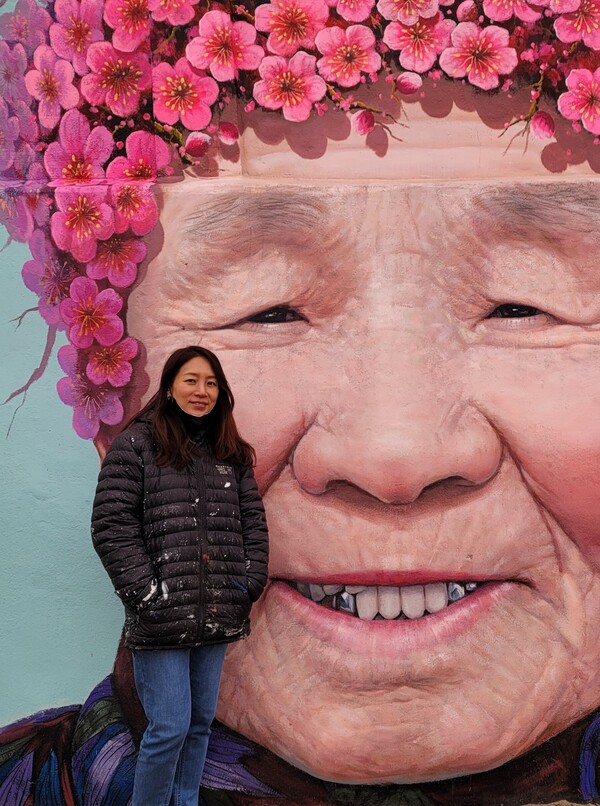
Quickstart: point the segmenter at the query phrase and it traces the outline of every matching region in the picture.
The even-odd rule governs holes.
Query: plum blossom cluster
[[[249,112],[258,106],[295,124],[337,108],[351,115],[354,130],[366,136],[386,118],[354,97],[361,85],[380,83],[381,93],[410,94],[421,90],[424,76],[465,81],[484,91],[505,90],[523,82],[531,87],[531,107],[524,121],[538,137],[553,137],[555,116],[537,108],[542,94],[556,98],[556,112],[581,129],[600,136],[600,0],[270,0],[241,2],[197,0],[30,0],[17,0],[15,8],[0,15],[0,219],[12,239],[28,243],[32,255],[23,268],[23,281],[39,298],[38,309],[52,333],[65,330],[68,341],[57,356],[66,375],[58,384],[59,397],[74,409],[74,429],[84,438],[95,438],[102,424],[116,426],[123,418],[122,396],[131,379],[139,344],[125,333],[126,298],[146,257],[145,238],[158,223],[155,183],[187,164],[200,164],[214,148],[235,146],[239,130],[223,115],[233,98]]]

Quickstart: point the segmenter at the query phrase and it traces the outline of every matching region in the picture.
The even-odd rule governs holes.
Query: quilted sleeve
[[[132,609],[139,612],[153,602],[160,594],[155,577],[154,569],[144,543],[142,523],[143,495],[143,459],[136,451],[131,437],[125,432],[114,440],[103,462],[93,503],[92,522],[92,539],[94,547],[110,577],[116,593],[123,602]]]
[[[239,487],[239,497],[248,589],[251,601],[256,601],[260,596],[267,582],[268,560],[268,532],[266,518],[262,500],[251,467],[243,467],[240,472]]]

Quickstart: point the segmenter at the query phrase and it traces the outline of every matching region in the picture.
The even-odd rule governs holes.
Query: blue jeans
[[[134,673],[136,688],[149,723],[141,742],[135,773],[132,806],[198,806],[199,789],[209,741],[210,727],[215,714],[226,643],[212,646],[153,650],[135,650],[133,654]]]

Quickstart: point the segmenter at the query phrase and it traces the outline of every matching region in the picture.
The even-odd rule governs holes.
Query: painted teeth
[[[425,615],[437,613],[475,591],[481,583],[471,582],[438,582],[425,585],[402,586],[326,585],[299,583],[292,584],[303,596],[330,608],[367,620],[382,619],[388,620],[401,619],[418,619]]]

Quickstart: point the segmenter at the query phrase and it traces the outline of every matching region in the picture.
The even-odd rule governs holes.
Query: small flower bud
[[[212,141],[211,137],[205,133],[196,131],[197,132],[191,132],[187,138],[185,146],[185,150],[188,155],[194,158],[200,158],[206,153]]]
[[[225,145],[235,145],[239,138],[239,130],[235,124],[228,122],[223,122],[219,125],[218,132],[218,139]]]
[[[375,119],[373,113],[368,110],[361,110],[353,115],[351,119],[351,125],[354,131],[360,135],[364,136],[370,133],[375,128]]]
[[[399,92],[406,95],[414,94],[421,88],[423,83],[422,78],[420,75],[414,72],[404,72],[397,77],[396,82],[396,87]]]
[[[531,120],[531,130],[534,136],[539,139],[548,139],[554,136],[555,130],[555,122],[553,118],[549,113],[542,111],[537,111],[533,116]]]
[[[461,2],[456,11],[457,18],[460,22],[464,22],[468,21],[473,22],[477,20],[478,14],[477,6],[474,0],[465,0]]]

